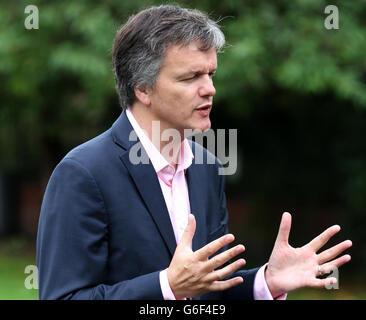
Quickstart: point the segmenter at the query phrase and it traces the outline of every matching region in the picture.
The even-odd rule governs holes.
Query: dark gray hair
[[[172,45],[180,44],[185,46],[194,41],[198,41],[201,45],[200,50],[204,51],[214,48],[219,53],[225,44],[225,37],[217,23],[212,20],[203,12],[193,9],[188,9],[170,5],[163,5],[161,6],[155,6],[144,10],[130,17],[126,23],[119,30],[115,38],[113,50],[113,69],[115,77],[116,88],[120,98],[121,107],[126,108],[133,104],[136,98],[134,92],[134,88],[153,88],[159,72],[164,60],[167,48]]]

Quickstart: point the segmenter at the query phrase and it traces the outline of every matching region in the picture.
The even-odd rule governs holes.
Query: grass
[[[34,260],[30,257],[14,257],[1,255],[0,272],[0,300],[31,300],[38,299],[38,290],[32,289],[26,289],[24,284],[25,278],[29,275],[24,273],[25,267],[30,264],[35,264]]]
[[[0,300],[33,300],[38,299],[38,290],[25,288],[25,280],[30,274],[25,274],[25,268],[29,265],[35,265],[35,258],[34,239],[26,239],[22,237],[12,237],[5,239],[0,239]],[[304,288],[288,294],[287,300],[366,300],[366,288],[357,283],[348,280],[340,279],[340,288],[336,290],[316,289]]]
[[[31,265],[35,265],[35,259],[34,240],[25,239],[18,237],[11,237],[13,238],[1,239],[0,242],[0,300],[33,300],[38,299],[38,290],[34,289],[26,289],[25,284],[26,277],[30,275],[25,273],[26,266]]]
[[[352,285],[348,284],[343,286],[341,282],[339,289],[328,290],[324,289],[316,289],[306,288],[295,291],[288,294],[287,300],[366,300],[366,290],[363,288],[357,286],[359,285]]]

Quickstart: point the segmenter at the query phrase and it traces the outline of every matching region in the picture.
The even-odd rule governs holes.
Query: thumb
[[[291,226],[291,221],[292,219],[291,214],[287,213],[289,212],[284,212],[282,216],[278,234],[276,240],[275,244],[280,243],[288,244],[289,237]]]
[[[180,242],[180,244],[190,247],[195,233],[196,227],[196,222],[195,218],[193,214],[189,214],[188,219],[188,223],[185,229],[181,239]]]

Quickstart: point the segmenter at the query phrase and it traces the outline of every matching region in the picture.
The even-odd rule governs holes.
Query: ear
[[[138,100],[143,104],[147,106],[148,106],[151,104],[150,95],[150,90],[145,88],[141,88],[135,87],[134,90],[135,95]]]

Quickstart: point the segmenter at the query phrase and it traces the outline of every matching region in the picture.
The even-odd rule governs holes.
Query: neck
[[[157,118],[151,113],[147,107],[143,105],[141,106],[133,105],[135,106],[130,107],[130,110],[139,125],[145,132],[150,140],[168,162],[170,164],[176,167],[178,161],[179,153],[184,136],[176,129],[170,128],[164,124],[164,122]]]

